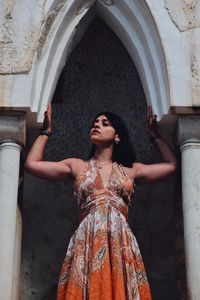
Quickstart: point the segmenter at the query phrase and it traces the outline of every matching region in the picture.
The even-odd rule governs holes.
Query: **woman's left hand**
[[[150,136],[153,137],[155,137],[159,135],[157,129],[157,116],[154,114],[153,113],[152,108],[149,104],[147,111],[147,122]]]

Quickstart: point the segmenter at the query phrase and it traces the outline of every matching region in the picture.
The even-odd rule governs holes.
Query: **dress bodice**
[[[97,166],[94,158],[91,158],[88,162],[86,169],[78,176],[74,184],[74,193],[77,198],[79,206],[85,202],[89,196],[99,195],[99,194],[107,192],[112,195],[116,198],[117,197],[121,198],[126,204],[130,204],[131,196],[134,191],[135,183],[125,171],[122,165],[117,164],[119,163],[114,162],[112,166],[112,170],[110,176],[107,186],[104,186],[99,170]]]

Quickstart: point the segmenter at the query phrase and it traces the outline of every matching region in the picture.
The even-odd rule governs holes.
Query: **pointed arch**
[[[142,82],[148,104],[151,104],[159,119],[165,114],[167,114],[170,106],[170,94],[167,68],[164,51],[157,26],[153,17],[145,1],[137,0],[105,1],[98,1],[96,6],[94,6],[96,1],[85,1],[80,7],[80,1],[76,0],[66,1],[66,4],[56,8],[56,16],[53,23],[44,42],[39,43],[38,54],[32,70],[32,75],[31,110],[38,113],[38,121],[41,121],[43,117],[43,112],[52,97],[59,77],[69,54],[86,30],[88,25],[91,21],[92,12],[96,7],[96,12],[109,27],[115,32],[126,48],[135,64]],[[47,14],[46,21],[51,20],[51,16]]]
[[[151,104],[155,112],[160,119],[164,114],[167,114],[170,106],[170,98],[169,83],[165,55],[159,34],[159,32],[153,17],[145,1],[137,0],[132,1],[128,0],[124,0],[122,1],[108,1],[99,1],[97,5],[97,13],[118,36],[128,51],[137,69],[141,79],[148,104]]]
[[[62,70],[69,55],[84,33],[94,14],[92,10],[95,0],[89,1],[71,0],[69,1],[63,2],[56,6],[50,9],[46,16],[41,32],[41,36],[38,44],[37,53],[31,74],[31,81],[30,106],[32,112],[37,112],[37,120],[40,122],[43,118],[43,112],[46,108],[49,101],[52,99],[55,88]]]

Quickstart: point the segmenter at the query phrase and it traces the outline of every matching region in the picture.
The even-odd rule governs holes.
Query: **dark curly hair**
[[[107,118],[111,123],[114,128],[120,139],[120,141],[117,145],[114,141],[113,146],[113,150],[112,159],[113,163],[115,161],[120,164],[127,167],[131,167],[134,162],[136,161],[135,152],[130,140],[128,130],[123,120],[117,115],[111,112],[107,111],[106,112],[102,112],[97,114],[92,123],[92,127],[97,118],[102,115],[105,115]],[[95,155],[96,145],[93,144],[92,147],[91,151],[89,155],[89,159]]]

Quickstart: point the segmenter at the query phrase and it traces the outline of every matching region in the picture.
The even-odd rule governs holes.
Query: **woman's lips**
[[[95,130],[92,131],[92,134],[100,134],[100,132],[99,131],[95,129]]]

